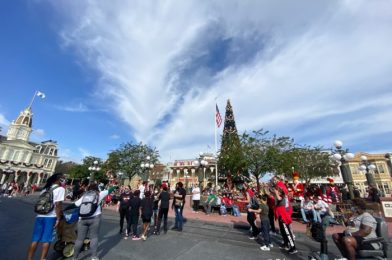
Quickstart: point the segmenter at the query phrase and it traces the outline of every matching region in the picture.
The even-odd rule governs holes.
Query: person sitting
[[[305,223],[309,223],[309,221],[307,218],[307,216],[311,215],[313,219],[313,222],[317,222],[317,214],[314,208],[314,205],[312,200],[309,196],[305,196],[305,200],[301,200],[301,209],[300,209],[303,220]]]
[[[203,206],[206,213],[208,216],[211,212],[213,207],[217,205],[217,197],[215,193],[215,191],[212,191],[210,195],[208,197]]]
[[[319,197],[318,196],[314,196],[313,203],[314,201],[314,207],[316,214],[316,218],[317,222],[321,223],[322,222],[322,218],[328,214],[329,207],[328,204]]]
[[[377,222],[375,218],[370,214],[366,210],[366,206],[365,202],[361,200],[357,200],[352,210],[359,216],[353,217],[349,223],[353,228],[358,231],[353,232],[348,229],[343,233],[336,233],[332,235],[332,237],[336,245],[344,257],[345,257],[349,260],[355,260],[356,250],[375,250],[380,249],[381,245],[377,243],[362,244],[362,241],[373,238],[377,238],[376,232]]]

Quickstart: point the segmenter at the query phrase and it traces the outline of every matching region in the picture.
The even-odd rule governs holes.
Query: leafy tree
[[[335,168],[330,159],[330,154],[325,152],[321,147],[302,146],[304,147],[296,147],[290,151],[293,162],[293,166],[295,170],[299,171],[301,179],[305,180],[306,184],[309,184],[311,180],[315,178],[326,177],[331,176],[336,174],[336,171],[332,170]]]
[[[76,166],[77,165],[76,163],[71,161],[67,162],[64,162],[60,160],[61,161],[58,161],[56,165],[55,172],[60,172],[66,175],[69,175],[72,168]]]
[[[132,143],[127,143],[123,144],[117,149],[109,154],[109,162],[107,167],[114,171],[121,171],[125,173],[130,179],[137,174],[145,175],[145,171],[141,168],[141,164],[146,161],[147,156],[150,156],[149,164],[150,163],[156,164],[158,161],[159,153],[156,149],[144,144],[140,142],[141,143],[136,144]]]
[[[250,174],[255,176],[258,188],[260,188],[259,179],[263,177],[266,173],[273,172],[278,172],[284,169],[288,163],[286,162],[287,158],[283,154],[293,146],[293,140],[288,137],[277,137],[276,135],[268,136],[269,132],[261,129],[250,133],[244,133],[241,138],[242,145],[247,168]]]
[[[80,165],[78,164],[71,168],[69,172],[69,176],[74,179],[84,179],[89,177],[90,175],[90,173],[87,166],[85,165]]]

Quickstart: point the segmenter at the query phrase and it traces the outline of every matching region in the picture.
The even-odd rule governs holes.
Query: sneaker
[[[253,236],[250,236],[249,239],[254,240],[257,238]]]
[[[265,245],[259,248],[263,251],[270,251],[270,248],[267,246]]]
[[[291,248],[288,252],[290,254],[294,254],[298,253],[298,252],[295,248]]]
[[[154,232],[154,235],[160,235],[160,233],[161,232],[158,231]]]
[[[270,247],[268,248],[273,248],[274,247],[272,243],[268,245]]]
[[[142,234],[141,239],[144,241],[146,241],[147,237],[143,235]]]
[[[287,245],[280,245],[279,248],[287,251],[290,250],[289,246]]]
[[[132,239],[133,240],[139,240],[141,239],[137,236],[133,236]]]
[[[178,228],[179,227],[174,227],[170,230],[177,230]]]
[[[91,260],[99,260],[99,258],[97,257],[92,257]]]

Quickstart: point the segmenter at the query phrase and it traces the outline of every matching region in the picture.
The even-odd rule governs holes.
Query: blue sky
[[[104,156],[125,141],[142,141],[158,148],[163,162],[171,159],[192,158],[214,144],[214,125],[215,97],[222,114],[228,97],[232,102],[239,131],[264,128],[280,135],[289,135],[299,143],[330,147],[333,140],[340,139],[353,151],[384,152],[392,150],[392,77],[392,55],[389,44],[392,40],[392,12],[387,1],[298,1],[294,4],[286,1],[128,1],[29,1],[0,1],[0,90],[0,125],[5,133],[6,127],[29,102],[36,89],[46,93],[46,100],[37,100],[33,106],[35,131],[32,137],[35,141],[53,139],[58,141],[61,159],[78,161],[85,155]]]

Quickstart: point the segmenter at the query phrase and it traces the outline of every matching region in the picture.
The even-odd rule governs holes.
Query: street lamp
[[[151,161],[151,157],[149,156],[146,157],[146,162],[143,162],[141,163],[141,167],[143,171],[143,176],[145,181],[149,179],[149,175],[150,169],[153,169],[154,165]],[[147,176],[145,173],[147,170]]]
[[[340,170],[344,181],[346,185],[347,184],[351,200],[352,199],[354,198],[353,189],[353,182],[351,174],[349,174],[344,163],[354,158],[354,154],[348,152],[348,149],[343,149],[343,142],[338,140],[334,142],[335,150],[332,150],[333,153],[331,157],[334,161],[339,163]]]
[[[373,174],[370,173],[370,170],[374,171],[376,168],[376,166],[368,161],[366,155],[365,157],[364,155],[360,157],[362,163],[359,168],[360,171],[364,171],[367,173],[365,173],[368,184],[368,186],[376,186],[375,180]]]
[[[205,176],[206,168],[208,164],[208,161],[204,160],[203,155],[205,154],[201,153],[200,152],[200,157],[196,160],[193,162],[193,166],[197,167],[198,169],[202,169],[203,171],[203,179],[201,182],[201,174],[198,174],[199,185],[199,187],[202,181],[203,183],[203,188],[204,186]]]
[[[123,182],[123,178],[124,174],[123,172],[118,172],[118,174],[117,174],[120,178],[120,183],[122,186]]]
[[[87,169],[91,172],[90,175],[90,180],[89,178],[90,185],[95,179],[95,175],[94,177],[95,172],[97,172],[101,170],[101,169],[98,165],[99,162],[96,160],[92,163],[94,164]]]
[[[386,153],[385,155],[385,159],[386,159],[390,175],[392,178],[392,154],[390,153]]]

